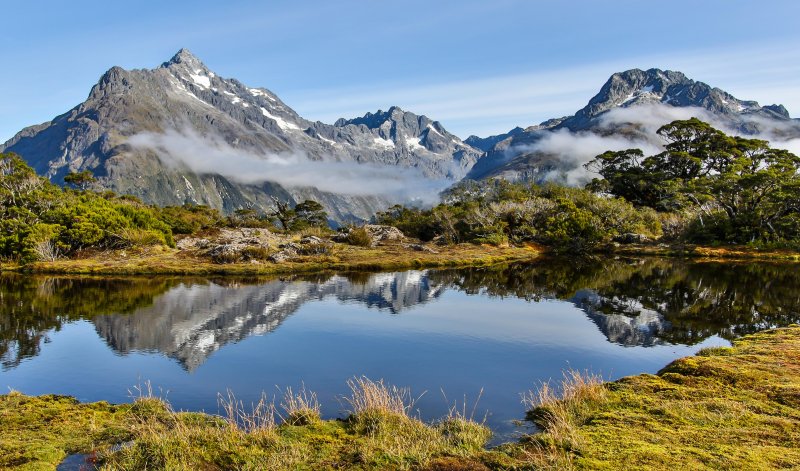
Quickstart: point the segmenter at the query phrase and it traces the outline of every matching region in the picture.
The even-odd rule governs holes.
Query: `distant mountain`
[[[653,118],[647,112],[659,107],[666,116],[674,109],[697,110],[703,114],[698,117],[743,134],[755,135],[763,133],[784,138],[800,137],[800,122],[791,119],[787,110],[781,105],[760,106],[756,101],[741,100],[722,90],[688,78],[681,72],[656,69],[643,70],[633,69],[613,74],[587,105],[571,116],[550,120],[523,130],[516,128],[508,133],[483,139],[472,136],[466,142],[487,152],[472,169],[468,177],[474,179],[499,177],[514,180],[541,181],[572,169],[577,163],[556,152],[550,152],[539,143],[556,133],[589,133],[604,137],[615,135],[642,140],[653,139],[652,132],[647,125]],[[630,112],[613,114],[614,110],[627,110]],[[661,118],[664,125],[671,119]]]
[[[135,195],[150,203],[172,205],[188,202],[206,204],[227,212],[244,207],[271,205],[271,196],[298,201],[307,198],[319,199],[334,218],[340,220],[369,216],[393,201],[385,195],[352,196],[352,188],[319,191],[312,184],[287,186],[275,181],[255,182],[229,175],[229,163],[223,154],[214,165],[219,171],[198,170],[189,157],[175,164],[162,147],[131,145],[131,137],[161,135],[167,133],[214,139],[237,151],[257,156],[299,154],[313,162],[321,160],[380,165],[416,169],[422,179],[460,179],[468,172],[482,153],[449,133],[438,122],[396,108],[351,120],[340,120],[333,125],[305,120],[268,89],[249,87],[234,79],[225,79],[212,72],[195,56],[183,48],[168,62],[153,70],[125,70],[116,66],[106,72],[92,89],[86,101],[49,122],[26,128],[0,147],[20,154],[40,173],[59,183],[69,171],[91,170],[102,186],[118,192]],[[269,173],[272,164],[265,160],[260,173]],[[204,154],[204,143],[199,142],[195,153]],[[175,146],[187,147],[182,141]]]
[[[413,196],[419,187],[434,192],[462,179],[500,178],[538,182],[552,180],[579,185],[583,162],[606,149],[603,138],[619,137],[615,145],[659,144],[653,127],[691,114],[741,134],[784,140],[800,137],[800,124],[780,105],[760,106],[757,102],[739,99],[726,92],[672,71],[635,69],[613,74],[586,106],[572,115],[484,138],[472,136],[463,141],[448,132],[439,122],[395,107],[328,124],[306,120],[267,89],[249,87],[234,79],[222,79],[185,48],[156,69],[126,70],[114,66],[102,76],[83,103],[48,122],[25,128],[0,148],[20,154],[40,173],[59,183],[69,171],[91,170],[101,186],[160,205],[203,204],[228,212],[247,207],[267,208],[273,204],[272,196],[297,202],[310,198],[321,202],[335,221],[363,219],[407,197],[387,192],[380,177],[394,179]],[[255,159],[242,169],[241,157]],[[595,146],[584,144],[591,137]]]

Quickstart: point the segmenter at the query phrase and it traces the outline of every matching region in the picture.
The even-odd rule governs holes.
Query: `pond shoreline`
[[[541,255],[542,251],[535,247],[498,247],[461,244],[422,251],[412,249],[399,244],[385,245],[369,248],[340,245],[340,252],[333,256],[304,256],[294,260],[275,263],[266,261],[258,262],[222,264],[180,250],[157,247],[153,247],[135,252],[129,251],[109,251],[78,259],[68,259],[49,262],[38,262],[27,265],[5,264],[0,265],[0,271],[39,274],[141,275],[281,275],[338,271],[384,271],[408,269],[485,266],[511,262],[532,261]]]
[[[368,271],[384,271],[408,269],[488,266],[504,263],[532,261],[543,256],[554,255],[545,248],[537,246],[509,246],[497,247],[488,245],[458,244],[419,252],[397,243],[369,248],[346,246],[335,256],[307,256],[279,263],[259,262],[221,264],[180,250],[157,247],[152,247],[135,251],[108,251],[81,258],[19,265],[12,263],[0,264],[0,272],[12,272],[38,274],[111,275],[194,275],[235,276],[308,274],[325,272]],[[594,256],[673,257],[694,259],[730,261],[771,261],[800,262],[800,252],[788,250],[761,250],[744,246],[715,247],[684,245],[629,244],[625,245],[606,246],[587,255]]]
[[[642,374],[602,384],[602,394],[589,395],[582,383],[568,399],[546,404],[530,415],[545,431],[490,449],[482,448],[489,436],[485,427],[457,414],[434,423],[425,424],[399,410],[358,410],[345,419],[321,420],[312,410],[296,416],[285,415],[284,423],[242,430],[221,418],[198,413],[173,413],[166,403],[145,392],[131,404],[112,405],[105,402],[81,404],[72,397],[51,395],[31,397],[15,392],[0,397],[1,438],[5,441],[2,466],[55,465],[70,454],[86,453],[112,465],[187,466],[279,463],[285,466],[362,468],[408,467],[416,469],[502,469],[570,465],[580,468],[672,469],[682,463],[698,469],[779,467],[800,460],[800,451],[794,445],[800,437],[800,326],[795,325],[743,336],[730,348],[711,348],[670,363],[656,375]],[[133,439],[132,446],[109,452],[116,445]],[[560,410],[567,425],[547,414]]]

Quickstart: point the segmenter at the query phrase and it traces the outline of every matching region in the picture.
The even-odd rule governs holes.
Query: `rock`
[[[410,244],[405,247],[415,251],[430,253],[439,253],[439,252],[429,247],[427,247],[421,244]]]
[[[331,237],[331,240],[335,242],[342,243],[347,243],[349,238],[350,230],[344,230],[346,231],[339,232]]]
[[[287,249],[282,250],[273,254],[269,256],[268,260],[274,263],[281,263],[292,259],[296,257],[297,253],[295,250],[287,248]]]
[[[368,224],[357,229],[364,229],[371,240],[371,246],[376,246],[379,242],[390,241],[397,241],[405,239],[404,234],[396,227],[385,225],[380,225]],[[350,236],[353,230],[352,228],[348,228],[331,237],[331,240],[342,243],[351,243]]]
[[[242,246],[234,244],[221,244],[213,247],[206,252],[206,255],[212,258],[213,261],[217,263],[234,263],[239,261],[242,257],[241,250],[242,250]]]
[[[296,252],[302,249],[303,248],[299,245],[292,242],[287,243],[278,245],[278,248],[289,250]]]
[[[375,242],[390,240],[401,240],[405,238],[404,234],[397,228],[393,226],[383,225],[365,225],[364,228],[369,234]]]
[[[626,244],[645,243],[650,242],[650,238],[642,234],[632,233],[627,233],[616,236],[611,240],[622,244]]]
[[[300,244],[320,244],[324,243],[323,239],[320,238],[315,236],[308,236],[306,237],[305,237],[300,240]]]

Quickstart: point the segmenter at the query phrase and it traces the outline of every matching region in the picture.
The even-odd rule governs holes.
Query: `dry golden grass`
[[[578,451],[586,444],[579,430],[587,417],[607,399],[607,391],[600,376],[586,372],[569,370],[564,372],[561,381],[554,387],[550,381],[542,383],[536,391],[529,391],[522,396],[522,401],[528,411],[528,417],[547,434],[538,437],[531,441],[532,446],[525,450],[529,460],[540,468],[572,469],[572,452]]]
[[[363,376],[349,379],[347,384],[351,391],[351,395],[343,399],[350,407],[349,412],[354,415],[359,414],[376,412],[401,415],[408,417],[413,407],[415,400],[411,395],[410,389],[385,384],[383,380],[374,381]]]
[[[533,247],[497,247],[462,244],[437,248],[436,253],[416,251],[399,243],[380,245],[376,247],[361,247],[335,243],[328,254],[301,256],[294,260],[280,263],[249,261],[244,263],[216,264],[206,257],[197,256],[189,252],[160,246],[87,254],[84,258],[62,259],[50,262],[39,262],[24,266],[7,263],[0,264],[0,269],[6,271],[23,271],[37,273],[62,274],[130,275],[139,274],[147,275],[162,274],[185,275],[253,275],[301,273],[332,271],[367,271],[441,267],[482,266],[518,261],[534,260],[541,252]]]
[[[284,423],[292,425],[307,425],[321,420],[321,407],[318,401],[316,393],[306,390],[304,383],[297,392],[294,392],[291,387],[287,387],[283,394],[283,397],[280,405],[286,415],[283,418]]]

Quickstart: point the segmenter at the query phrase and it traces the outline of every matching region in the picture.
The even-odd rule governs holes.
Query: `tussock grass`
[[[582,372],[570,369],[564,372],[561,380],[555,387],[551,381],[543,382],[537,390],[528,392],[522,395],[522,401],[528,411],[527,419],[532,421],[546,433],[530,437],[530,446],[525,450],[526,458],[540,468],[573,469],[572,454],[581,450],[585,443],[579,429],[592,412],[607,399],[607,391],[600,376],[586,371]]]
[[[491,430],[485,425],[488,411],[484,415],[480,422],[475,420],[475,415],[479,402],[484,392],[482,388],[470,409],[465,395],[460,404],[456,401],[450,405],[447,416],[437,423],[436,427],[449,443],[453,446],[466,451],[474,452],[482,449],[490,439],[492,435]],[[446,402],[447,398],[442,390]]]
[[[347,236],[347,243],[354,246],[363,247],[371,247],[373,242],[372,238],[366,228],[362,227],[358,227],[350,230],[349,234]]]
[[[303,383],[298,391],[294,392],[291,387],[287,387],[283,394],[283,398],[281,403],[281,407],[285,413],[284,422],[290,425],[294,425],[299,426],[312,424],[321,420],[321,407],[318,401],[316,393],[306,389]]]
[[[606,399],[606,390],[601,376],[571,369],[563,372],[563,377],[558,385],[554,387],[551,381],[543,382],[536,391],[530,391],[522,395],[522,401],[528,410],[527,417],[548,433],[555,440],[563,446],[576,449],[580,448],[580,440],[577,429],[591,412]]]
[[[410,389],[385,384],[383,380],[374,381],[364,376],[348,379],[347,384],[351,391],[351,395],[343,399],[351,407],[350,412],[354,415],[377,412],[388,414],[394,414],[408,417],[416,401],[411,395]]]
[[[237,399],[232,390],[228,389],[225,395],[218,394],[218,404],[224,413],[224,417],[229,427],[234,430],[239,430],[246,433],[257,433],[274,431],[276,427],[276,408],[273,400],[269,399],[266,394],[262,392],[258,402],[250,405],[249,411],[245,406],[243,401]]]

